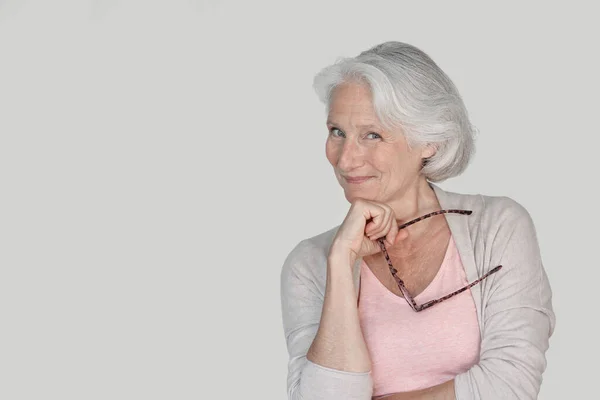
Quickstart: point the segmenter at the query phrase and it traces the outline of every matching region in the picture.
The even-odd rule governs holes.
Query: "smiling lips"
[[[359,176],[357,177],[344,177],[344,178],[348,183],[353,184],[359,184],[364,182],[371,178],[370,176]]]

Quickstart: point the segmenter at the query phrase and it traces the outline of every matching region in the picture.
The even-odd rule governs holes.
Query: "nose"
[[[362,151],[359,146],[353,139],[347,139],[343,141],[340,154],[338,160],[338,168],[343,171],[350,171],[362,165]]]

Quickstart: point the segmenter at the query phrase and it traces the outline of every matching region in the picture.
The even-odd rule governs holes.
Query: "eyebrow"
[[[380,126],[371,124],[367,124],[365,125],[356,125],[357,128],[370,129],[374,129],[379,130],[383,129]],[[328,120],[326,123],[328,125],[340,126],[340,124],[338,124],[333,121]]]

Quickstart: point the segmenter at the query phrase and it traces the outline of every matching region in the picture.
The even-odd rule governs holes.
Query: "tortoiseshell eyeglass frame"
[[[404,298],[415,312],[420,312],[444,301],[472,287],[494,273],[498,271],[502,268],[502,265],[497,266],[478,279],[459,289],[447,295],[437,299],[429,301],[421,305],[418,305],[407,289],[402,279],[397,276],[397,271],[393,266],[384,244],[384,238],[379,238],[377,241],[383,253],[388,265],[389,269],[397,284]],[[454,213],[462,215],[469,215],[473,212],[469,210],[451,209],[444,210],[440,210],[429,213],[400,225],[399,230],[430,217],[437,215],[448,213]]]

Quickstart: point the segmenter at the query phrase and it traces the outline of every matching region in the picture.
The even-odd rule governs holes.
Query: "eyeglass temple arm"
[[[472,210],[451,209],[446,209],[444,210],[440,210],[432,212],[416,218],[400,225],[399,224],[399,229],[403,229],[415,223],[420,221],[431,217],[436,215],[448,213],[456,213],[465,215],[469,215],[472,214]],[[381,237],[380,240],[382,240]]]
[[[419,311],[423,310],[432,306],[437,303],[441,302],[456,295],[461,293],[477,284],[492,274],[499,271],[502,267],[502,265],[499,265],[489,271],[481,277],[471,283],[460,289],[454,292],[442,297],[438,299],[432,300],[421,305],[417,307]]]

